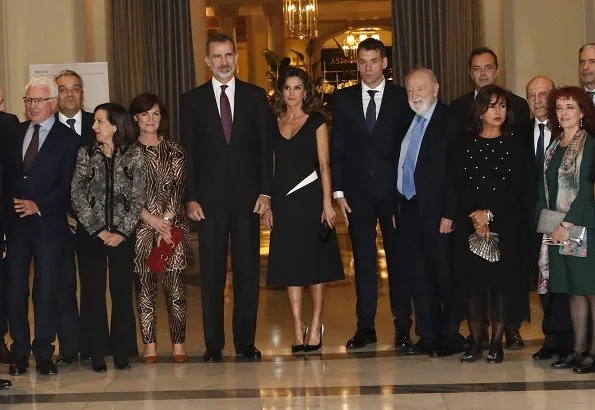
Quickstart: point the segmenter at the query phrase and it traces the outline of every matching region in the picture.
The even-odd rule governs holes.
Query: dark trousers
[[[198,223],[202,305],[203,313],[203,325],[206,348],[213,350],[222,350],[225,344],[224,323],[224,295],[227,267],[228,239],[231,243],[231,264],[233,276],[233,340],[236,348],[242,348],[254,345],[256,327],[260,279],[259,242],[259,216],[250,211],[246,212],[232,211],[222,208],[205,210],[206,219]]]
[[[8,299],[8,279],[7,264],[6,259],[2,259],[4,260],[0,260],[0,343],[3,343],[8,332],[8,306],[9,308]]]
[[[91,237],[80,225],[77,231],[79,273],[81,284],[81,319],[89,321],[91,338],[90,353],[93,357],[105,356],[111,352],[118,361],[123,362],[129,357],[138,355],[132,290],[133,282],[135,236],[130,237],[115,248],[105,246],[101,239]],[[109,287],[111,298],[111,322],[108,327],[108,322],[106,302],[106,282],[109,270]]]
[[[570,313],[569,298],[568,294],[554,293],[548,293],[543,295],[539,295],[543,310],[542,330],[545,336],[543,347],[551,349],[556,349],[564,352],[571,352],[573,348],[573,327]]]
[[[454,306],[456,298],[453,292],[457,289],[453,284],[452,272],[449,257],[450,234],[439,234],[439,219],[435,218],[431,221],[420,217],[418,200],[414,197],[408,201],[404,198],[399,200],[398,229],[397,233],[399,256],[399,270],[403,272],[411,288],[416,316],[416,333],[423,338],[425,344],[430,347],[445,345],[449,346],[457,343],[459,322],[455,315]]]
[[[375,316],[377,308],[378,289],[376,230],[377,221],[379,221],[382,234],[388,272],[391,309],[393,315],[395,327],[400,331],[408,331],[411,325],[411,316],[412,312],[410,291],[402,271],[397,268],[396,251],[397,246],[396,233],[392,220],[395,208],[393,198],[375,198],[367,194],[346,196],[347,201],[352,211],[348,216],[349,220],[349,232],[353,250],[357,303],[356,302],[357,328],[363,330],[371,330],[375,328]]]
[[[56,336],[56,304],[58,296],[57,286],[63,251],[62,237],[54,232],[61,230],[52,230],[41,221],[38,216],[34,215],[15,224],[8,237],[7,260],[9,286],[8,290],[9,310],[9,327],[13,342],[11,349],[12,357],[23,356],[28,357],[32,350],[36,358],[50,358],[55,350],[53,344]],[[32,294],[32,298],[34,309],[34,339],[31,345],[29,321],[28,319],[29,279],[30,263],[34,259],[34,276]]]
[[[76,294],[77,288],[75,258],[75,236],[69,231],[67,234],[67,239],[63,244],[63,259],[58,286],[59,296],[57,300],[58,306],[57,329],[57,334],[59,342],[61,355],[76,356],[79,351],[79,315],[78,304]]]

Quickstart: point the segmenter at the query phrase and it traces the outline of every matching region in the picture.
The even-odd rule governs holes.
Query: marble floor
[[[340,226],[338,230],[347,276],[345,281],[328,286],[324,316],[325,329],[323,354],[291,356],[292,324],[285,290],[261,287],[257,337],[257,346],[264,352],[261,363],[246,363],[235,360],[233,346],[226,345],[223,363],[209,364],[202,363],[203,342],[200,301],[199,274],[196,265],[187,272],[188,317],[187,348],[191,360],[184,364],[171,364],[166,313],[163,297],[159,300],[159,358],[156,364],[144,365],[136,358],[128,371],[115,371],[108,361],[109,371],[103,374],[94,373],[88,364],[61,366],[57,376],[39,376],[33,366],[26,376],[8,377],[7,366],[0,367],[0,372],[13,381],[13,387],[0,391],[0,408],[23,409],[219,409],[548,409],[593,409],[595,401],[595,375],[576,375],[569,371],[551,369],[548,363],[535,363],[530,356],[541,344],[541,313],[537,297],[531,296],[532,323],[524,323],[521,331],[527,345],[522,351],[506,352],[505,363],[491,366],[484,361],[462,366],[457,356],[441,359],[397,354],[392,347],[393,331],[383,253],[378,251],[379,295],[377,321],[378,345],[355,353],[346,353],[344,345],[355,329],[355,294],[351,251],[344,227]],[[268,234],[263,231],[261,252],[262,272],[266,272],[266,256],[268,252]],[[231,275],[226,294],[226,313],[232,311]],[[226,314],[226,335],[231,336],[230,314]],[[309,315],[308,296],[305,300],[305,318]]]

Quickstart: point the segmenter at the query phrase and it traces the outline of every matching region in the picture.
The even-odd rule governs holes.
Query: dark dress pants
[[[572,322],[570,314],[569,299],[568,294],[552,293],[548,293],[540,296],[540,300],[543,308],[543,313],[542,330],[545,336],[543,347],[560,351],[571,352],[573,349],[574,338]]]
[[[255,342],[260,277],[259,244],[259,215],[251,212],[253,210],[244,211],[230,210],[225,207],[204,208],[206,218],[198,223],[198,230],[203,318],[203,326],[206,348],[210,350],[222,350],[225,344],[224,323],[224,295],[227,269],[228,239],[231,243],[231,265],[233,277],[233,339],[236,349],[253,346]]]
[[[90,328],[91,344],[89,353],[94,357],[101,357],[111,353],[120,362],[125,362],[130,357],[138,355],[135,321],[133,306],[133,278],[135,237],[131,236],[115,248],[104,245],[102,240],[97,237],[91,237],[81,225],[77,230],[78,256],[79,273],[81,284],[81,317],[90,322]],[[108,327],[108,321],[106,301],[106,283],[109,270],[109,287],[111,298],[111,322]]]
[[[0,343],[3,343],[8,332],[8,306],[9,308],[8,299],[8,277],[7,264],[6,259],[2,259],[4,260],[0,260]]]
[[[67,238],[64,243],[62,268],[60,272],[59,289],[58,307],[57,332],[61,355],[74,356],[78,355],[79,351],[79,313],[76,293],[77,289],[75,255],[75,235],[68,231]]]
[[[53,230],[49,223],[42,222],[37,215],[27,217],[21,221],[16,222],[8,237],[7,259],[9,284],[8,297],[10,307],[9,312],[9,326],[13,343],[10,349],[13,357],[21,356],[28,357],[32,350],[37,359],[49,358],[53,355],[54,349],[53,343],[56,336],[56,305],[58,297],[57,286],[63,252],[63,239],[59,233],[65,228],[59,225]],[[30,263],[34,259],[34,274],[32,296],[34,311],[34,339],[31,345],[29,321],[28,317],[29,281]]]
[[[407,332],[411,326],[411,317],[412,311],[410,290],[402,271],[397,268],[396,251],[397,245],[396,232],[392,221],[395,209],[393,198],[376,198],[368,194],[350,194],[346,198],[352,212],[348,214],[349,222],[349,232],[353,250],[357,303],[356,302],[357,328],[363,330],[373,330],[375,326],[375,316],[377,308],[378,290],[376,227],[379,220],[387,264],[391,309],[396,329]]]
[[[452,272],[449,258],[450,234],[439,234],[439,220],[430,220],[420,217],[418,200],[414,197],[409,200],[403,198],[399,200],[399,210],[397,232],[399,256],[399,270],[403,272],[411,288],[416,321],[416,333],[423,338],[425,345],[431,348],[455,345],[458,341],[458,328],[459,322],[455,314],[454,306],[456,299],[453,293],[456,288],[453,284]]]

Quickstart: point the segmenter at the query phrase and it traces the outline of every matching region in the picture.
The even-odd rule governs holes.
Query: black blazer
[[[208,212],[209,208],[230,205],[235,209],[251,213],[259,194],[271,195],[273,168],[272,139],[274,131],[273,117],[268,104],[265,91],[260,87],[241,81],[235,78],[234,111],[232,133],[230,144],[226,142],[211,80],[182,95],[180,109],[180,138],[186,152],[187,178],[185,197],[186,202],[196,200]]]
[[[375,127],[371,136],[366,125],[362,99],[362,83],[337,91],[333,97],[333,118],[331,132],[331,170],[333,191],[344,191],[347,198],[354,194],[369,194],[383,198],[394,196],[396,183],[396,171],[395,163],[402,140],[414,115],[409,107],[405,89],[387,82],[384,91],[380,109]]]
[[[24,171],[22,151],[25,134],[31,122],[25,122],[16,127],[14,136],[8,141],[5,159],[5,185],[5,195],[3,195],[7,218],[7,233],[17,224],[25,223],[34,219],[38,222],[32,225],[49,235],[54,234],[52,230],[66,228],[66,214],[69,207],[69,200],[70,184],[74,168],[78,144],[77,135],[66,126],[56,120],[46,139],[29,170]],[[33,200],[40,210],[41,216],[33,215],[22,220],[13,208],[12,197]]]
[[[428,124],[420,148],[416,164],[414,175],[417,202],[421,219],[429,223],[432,232],[438,232],[440,220],[443,217],[454,220],[455,208],[455,201],[454,192],[450,184],[448,172],[449,166],[449,151],[455,125],[450,114],[449,107],[439,100]],[[396,163],[398,165],[401,149],[400,145]],[[401,169],[397,169],[398,174],[403,171]]]
[[[472,126],[472,115],[471,110],[475,95],[474,90],[452,101],[449,106],[450,106],[453,117],[456,118],[459,123],[459,128],[461,133],[468,131]],[[512,131],[517,132],[522,132],[523,128],[530,117],[530,111],[526,100],[513,93],[510,93],[510,99],[513,118]]]
[[[14,127],[18,126],[19,122],[18,118],[12,114],[4,112],[0,112],[0,199],[4,198],[4,184],[3,179],[6,174],[3,169],[5,161],[2,155],[5,155],[7,148],[7,143],[9,138],[14,135]],[[0,200],[0,255],[4,249],[4,218],[5,220],[3,201]]]
[[[92,128],[94,121],[94,114],[86,111],[81,111],[82,116],[81,125],[81,134],[79,140],[80,146],[91,146],[96,140],[95,133]],[[59,121],[59,115],[57,112],[55,115],[57,121]]]

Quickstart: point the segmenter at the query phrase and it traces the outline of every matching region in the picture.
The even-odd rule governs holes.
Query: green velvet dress
[[[549,263],[550,273],[549,290],[553,293],[567,293],[573,295],[595,295],[595,210],[593,184],[589,179],[591,169],[595,153],[595,142],[591,136],[587,136],[584,147],[582,161],[580,169],[580,179],[579,192],[566,215],[565,221],[587,227],[587,257],[583,258],[572,256],[560,255],[558,246],[549,246]],[[556,200],[558,191],[558,171],[566,148],[558,146],[554,155],[545,172],[549,191],[549,199],[550,209],[555,209]],[[537,208],[538,212],[545,207],[545,194],[543,181],[540,181],[540,198]]]

